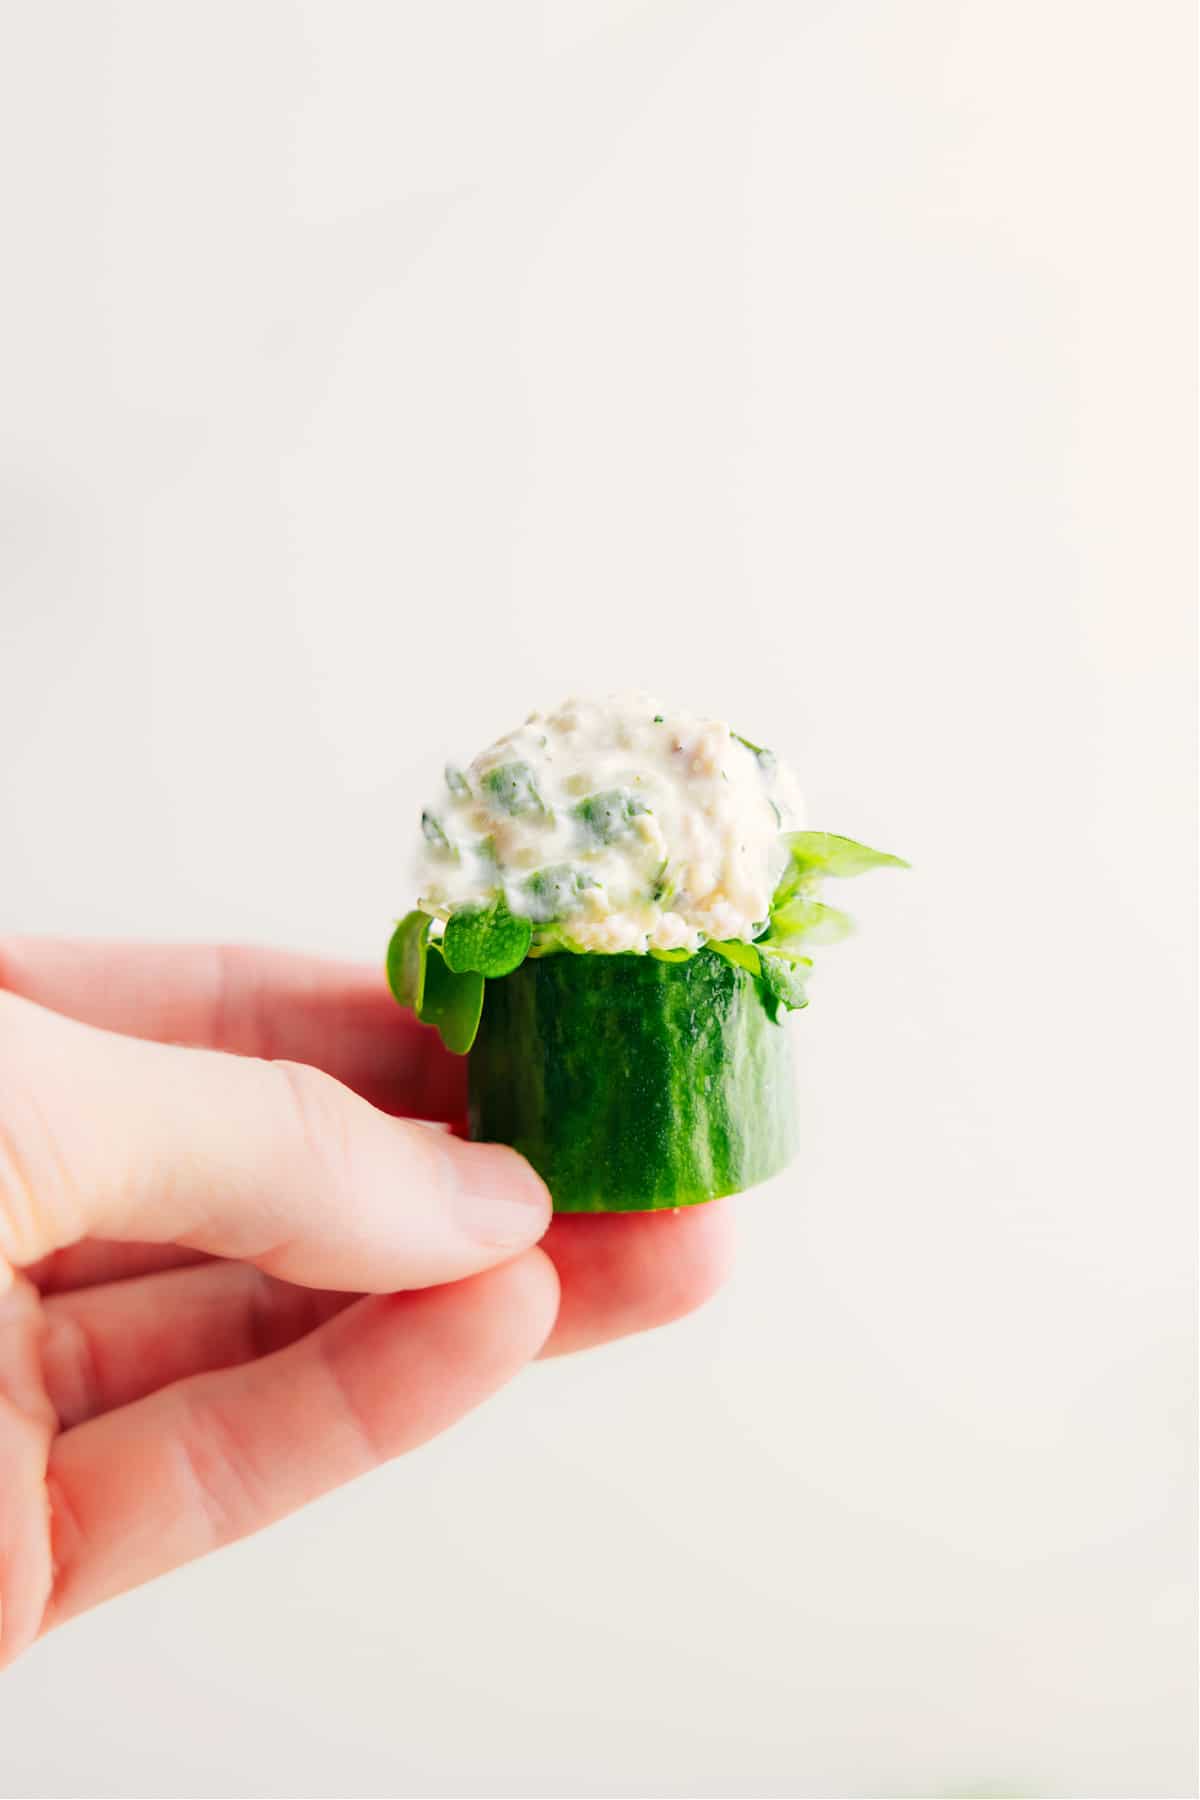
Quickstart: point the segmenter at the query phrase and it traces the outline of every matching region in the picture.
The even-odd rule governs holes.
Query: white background
[[[1179,0],[561,0],[555,4],[9,4],[0,4],[0,537],[0,921],[7,929],[241,938],[377,957],[407,894],[407,854],[428,773],[565,693],[636,684],[728,718],[799,765],[816,823],[906,852],[915,869],[856,885],[859,940],[825,956],[812,1008],[792,1023],[803,1069],[804,1151],[791,1173],[741,1203],[741,1266],[726,1296],[677,1329],[533,1372],[445,1439],[262,1537],[97,1612],[36,1649],[0,1683],[0,1790],[7,1795],[1186,1795],[1192,1788],[1190,700],[1193,8]]]

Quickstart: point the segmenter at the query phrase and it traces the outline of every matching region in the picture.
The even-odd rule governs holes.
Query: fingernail
[[[447,1137],[444,1148],[454,1170],[455,1186],[451,1202],[459,1227],[474,1240],[495,1247],[517,1247],[534,1243],[546,1231],[552,1211],[547,1188],[528,1163],[513,1150],[498,1145],[469,1143]]]

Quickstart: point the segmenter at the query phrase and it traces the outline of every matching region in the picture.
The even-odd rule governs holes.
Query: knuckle
[[[205,1041],[214,1048],[270,1059],[274,1048],[269,1009],[264,1006],[260,983],[256,978],[258,958],[244,946],[233,944],[213,945],[209,1010]]]
[[[375,1420],[367,1400],[361,1397],[347,1377],[331,1342],[319,1333],[312,1340],[319,1356],[320,1364],[333,1392],[338,1414],[355,1441],[358,1461],[364,1471],[381,1465],[396,1452]]]
[[[323,1184],[340,1194],[350,1188],[352,1156],[345,1090],[331,1077],[308,1065],[287,1061],[279,1061],[271,1064],[281,1085],[283,1100],[297,1129],[302,1153],[314,1164]]]
[[[201,1522],[210,1548],[215,1549],[244,1535],[260,1521],[264,1511],[246,1449],[227,1424],[218,1407],[199,1393],[188,1396],[185,1418],[175,1440],[177,1463],[190,1513]]]
[[[23,1132],[17,1131],[6,1106],[0,1114],[0,1256],[15,1267],[35,1260],[38,1253],[34,1193]]]
[[[43,1341],[42,1360],[45,1385],[60,1429],[66,1429],[95,1415],[101,1408],[102,1381],[95,1341],[80,1317],[62,1310],[51,1313],[47,1308],[48,1324]]]
[[[5,1667],[34,1640],[44,1614],[52,1577],[49,1532],[41,1493],[56,1425],[52,1407],[44,1391],[39,1354],[41,1319],[36,1293],[20,1278],[0,1300],[0,1668]]]
[[[63,1152],[46,1109],[35,1093],[29,1060],[23,1055],[17,1038],[26,1013],[23,1005],[0,992],[0,1257],[20,1268],[67,1240],[77,1221],[78,1199]]]

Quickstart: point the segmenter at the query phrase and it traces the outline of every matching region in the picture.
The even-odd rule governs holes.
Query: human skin
[[[731,1254],[729,1202],[662,1214],[554,1218],[541,1180],[510,1149],[462,1142],[466,1065],[392,1001],[381,976],[368,969],[285,953],[204,946],[145,946],[28,938],[0,941],[0,1667],[71,1615],[273,1521],[444,1430],[539,1356],[574,1351],[668,1322],[702,1303],[722,1281]]]

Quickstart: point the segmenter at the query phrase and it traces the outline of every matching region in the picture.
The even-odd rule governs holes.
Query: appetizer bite
[[[395,927],[386,962],[395,998],[439,1031],[449,1050],[467,1056],[471,1137],[513,1145],[540,1171],[559,1211],[632,1211],[682,1207],[739,1191],[779,1172],[796,1148],[796,1106],[786,1016],[805,1005],[810,947],[842,938],[852,927],[847,916],[818,897],[821,880],[903,862],[843,837],[807,830],[795,777],[770,753],[720,723],[671,710],[639,694],[575,701],[530,719],[463,767],[447,766],[443,793],[423,812],[417,907]]]

